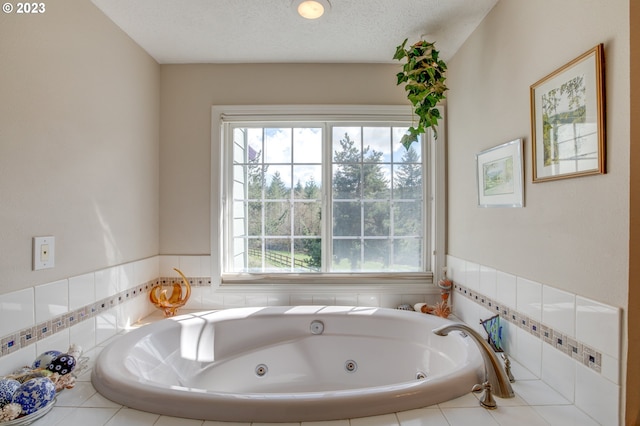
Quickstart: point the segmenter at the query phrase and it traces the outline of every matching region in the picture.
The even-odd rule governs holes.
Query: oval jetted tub
[[[482,358],[474,342],[460,333],[438,336],[432,333],[432,329],[451,322],[438,317],[407,311],[370,307],[299,306],[291,307],[243,308],[185,314],[153,323],[123,335],[103,349],[92,372],[92,384],[106,398],[135,409],[184,418],[241,422],[292,422],[343,419],[391,413],[433,405],[467,394],[483,372]]]

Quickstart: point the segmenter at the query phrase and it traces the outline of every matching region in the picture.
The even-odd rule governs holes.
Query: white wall
[[[158,64],[88,1],[57,0],[46,4],[46,12],[38,15],[0,14],[0,162],[0,294],[158,254],[159,154],[159,132],[160,72]],[[56,268],[35,272],[31,270],[31,238],[50,234],[56,237]]]
[[[629,45],[628,2],[624,0],[606,2],[575,0],[558,2],[551,0],[534,1],[501,0],[449,63],[448,85],[451,89],[448,95],[449,165],[449,253],[617,306],[626,307],[627,294],[629,197]],[[604,43],[606,68],[607,130],[608,174],[532,184],[529,93],[530,85],[599,43]],[[525,138],[525,209],[481,209],[476,207],[475,153],[519,137]]]
[[[622,309],[622,325],[610,332],[619,334],[621,344],[620,377],[625,378],[626,358],[626,311],[628,307],[629,237],[630,116],[629,99],[630,81],[629,2],[625,0],[605,2],[590,0],[542,1],[501,0],[449,63],[448,86],[448,168],[448,254],[476,265],[494,269],[535,283]],[[529,89],[531,85],[599,43],[604,43],[605,53],[607,155],[607,174],[532,184]],[[475,153],[517,138],[525,138],[525,207],[521,209],[478,209],[475,170]]]

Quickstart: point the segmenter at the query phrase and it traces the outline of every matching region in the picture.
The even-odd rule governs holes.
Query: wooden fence
[[[291,267],[292,263],[294,268],[298,269],[304,269],[312,271],[318,271],[318,268],[312,267],[304,260],[293,258],[285,254],[278,252],[274,252],[265,250],[264,254],[260,249],[249,249],[248,252],[250,256],[261,257],[264,255],[265,259],[272,264],[277,265],[288,267]]]

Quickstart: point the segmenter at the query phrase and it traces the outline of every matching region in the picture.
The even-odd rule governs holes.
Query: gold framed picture
[[[589,175],[605,173],[605,101],[604,78],[604,45],[599,44],[534,84],[530,87],[532,140],[533,183],[537,182]]]

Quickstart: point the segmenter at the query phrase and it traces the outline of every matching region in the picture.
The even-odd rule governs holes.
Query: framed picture
[[[476,154],[478,194],[478,207],[524,207],[523,188],[523,182],[522,139],[517,139]]]
[[[603,69],[604,57],[604,45],[600,44],[534,84],[530,88],[531,103],[533,182],[605,173],[605,148],[604,73]]]

